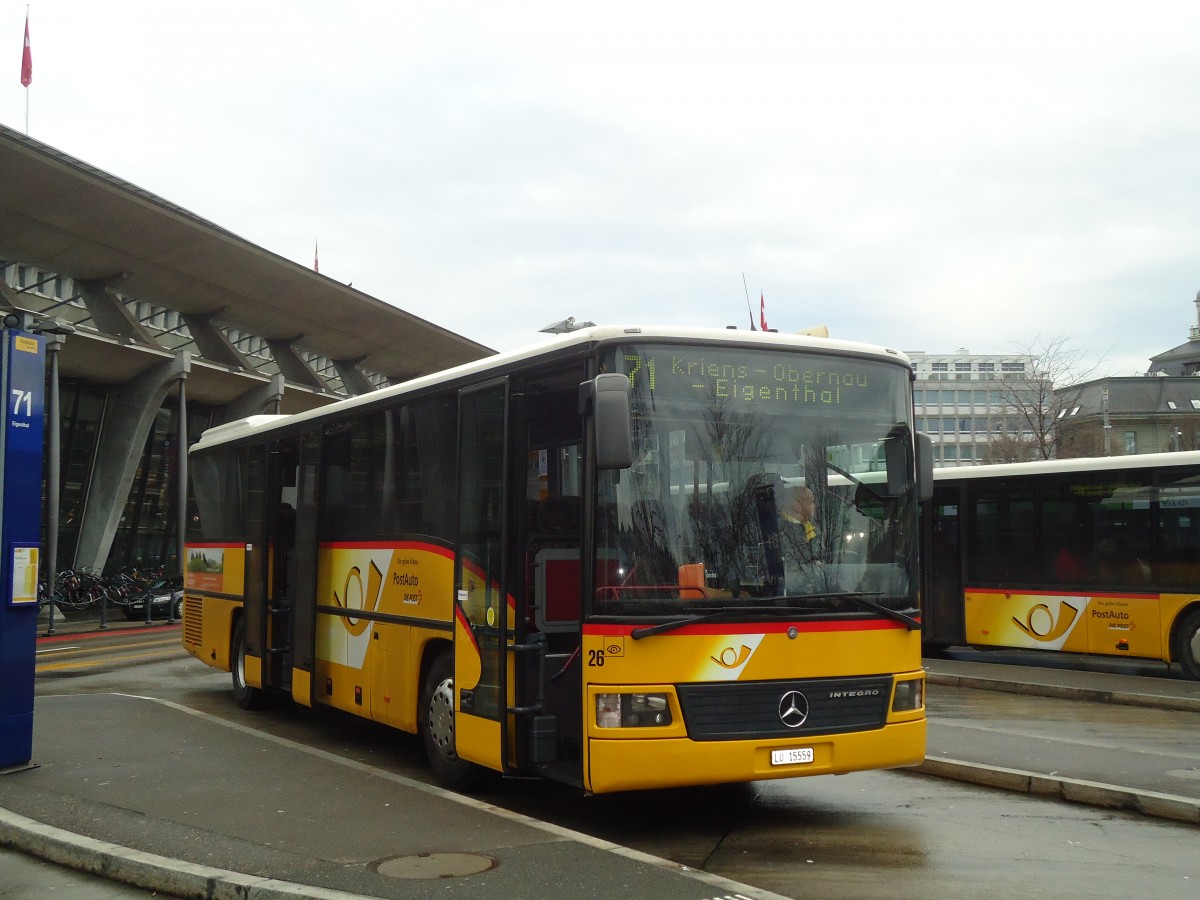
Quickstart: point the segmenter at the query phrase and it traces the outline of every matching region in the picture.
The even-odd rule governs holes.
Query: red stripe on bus
[[[476,577],[485,583],[485,589],[493,592],[499,594],[501,590],[495,579],[489,579],[487,574],[480,565],[467,558],[463,558],[462,565],[465,573]],[[506,595],[506,605],[515,612],[516,606],[514,595],[510,593]]]
[[[1161,600],[1161,595],[1156,593],[1084,591],[1005,589],[993,588],[967,587],[963,591],[979,594],[991,594],[1009,596],[1013,595],[1034,596],[1096,598],[1139,599]]]
[[[481,655],[479,651],[479,647],[472,628],[466,617],[464,612],[461,607],[456,605],[455,610],[455,616],[464,633],[471,644],[474,648],[477,655]]]
[[[363,542],[337,542],[320,543],[320,549],[392,550],[419,550],[436,554],[449,559],[455,558],[453,550],[437,544],[413,541],[406,541],[391,543]]]
[[[902,629],[906,627],[903,623],[886,620],[862,620],[847,622],[822,621],[818,622],[798,622],[794,621],[745,623],[717,622],[686,625],[672,630],[670,634],[711,635],[754,634],[767,634],[786,633],[793,628],[802,633],[854,632]],[[629,635],[635,630],[649,626],[630,624],[610,625],[584,624],[583,631],[585,635],[604,636]]]

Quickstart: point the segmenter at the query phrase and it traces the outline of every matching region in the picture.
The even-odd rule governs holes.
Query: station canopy
[[[6,127],[0,128],[0,257],[76,279],[103,283],[112,292],[181,313],[211,317],[214,326],[227,326],[320,355],[332,361],[346,361],[396,382],[488,356],[493,350],[260,247],[164,199]],[[160,360],[156,354],[93,334],[85,341],[68,337],[61,354],[62,374],[100,382],[123,381]],[[246,387],[234,385],[227,367],[223,372],[193,370],[188,383],[200,389],[198,398],[221,403]]]

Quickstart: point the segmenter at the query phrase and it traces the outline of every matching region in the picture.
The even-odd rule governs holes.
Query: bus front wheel
[[[435,659],[426,676],[422,700],[422,733],[427,756],[434,773],[445,786],[455,791],[467,791],[478,783],[483,773],[483,768],[459,757],[455,749],[453,659],[449,652],[443,652]]]
[[[236,701],[241,708],[249,710],[259,708],[262,704],[263,696],[261,690],[247,684],[245,679],[246,661],[245,618],[241,616],[236,624],[233,635],[230,653],[230,666],[234,696]]]
[[[1200,609],[1195,609],[1188,614],[1182,622],[1176,636],[1176,646],[1175,657],[1180,663],[1186,675],[1194,680],[1200,680]]]

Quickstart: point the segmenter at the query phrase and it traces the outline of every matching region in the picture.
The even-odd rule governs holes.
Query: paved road
[[[472,801],[524,825],[550,820],[559,837],[610,854],[597,880],[607,896],[630,864],[648,879],[698,866],[725,878],[720,883],[683,881],[680,896],[959,897],[969,882],[989,896],[1192,896],[1200,874],[1186,870],[1195,827],[1157,817],[1195,811],[1187,792],[1168,795],[1138,781],[1149,774],[1189,785],[1171,771],[1197,765],[1192,734],[1200,685],[1112,676],[997,669],[960,661],[930,661],[930,771],[1018,791],[998,794],[945,781],[889,772],[661,794],[648,806],[646,796],[578,799],[542,782],[494,792]],[[89,749],[97,758],[46,755],[42,785],[75,803],[25,801],[24,811],[80,833],[112,819],[111,839],[128,840],[147,822],[156,823],[160,845],[145,837],[145,849],[199,846],[208,865],[232,873],[257,857],[269,860],[262,872],[294,872],[297,881],[354,887],[381,896],[423,896],[428,886],[381,879],[362,869],[431,841],[443,801],[424,784],[419,749],[397,755],[384,749],[396,740],[357,720],[304,716],[288,710],[257,717],[234,711],[225,677],[180,662],[75,676],[62,669],[38,683],[42,728],[61,727],[76,735],[83,720],[101,726],[94,740],[59,743]],[[491,826],[454,830],[458,849],[499,859],[508,876],[528,867],[511,896],[582,896],[545,880],[563,865],[557,840],[513,844],[507,819],[501,837],[488,838]],[[199,708],[232,714],[180,743],[195,725],[159,727],[147,701],[107,695],[67,697],[82,688],[114,691],[131,678],[189,702],[188,722]],[[235,811],[248,824],[245,832],[213,814],[212,786],[245,769],[246,758],[267,758],[303,768],[323,759],[312,775],[293,774],[272,790],[273,770],[246,773],[250,781],[231,783],[216,808]],[[499,880],[492,873],[448,879],[458,896],[494,896]],[[321,832],[313,844],[313,815],[321,822],[358,821],[379,843]],[[333,785],[333,798],[290,797],[286,784]],[[367,804],[394,790],[393,805],[373,826]],[[1081,777],[1089,760],[1097,760],[1110,785]],[[224,752],[227,745],[243,747],[226,767],[207,756]],[[625,887],[675,897],[671,891],[640,880]],[[261,845],[271,833],[296,853],[275,859],[281,848]],[[1126,756],[1137,766],[1104,767],[1105,753]],[[560,871],[584,879],[587,865],[574,859]],[[652,854],[659,862],[617,851],[609,841]],[[1092,803],[1143,812],[1133,816],[1093,809]],[[417,839],[396,825],[411,819],[421,828]],[[187,783],[210,787],[193,797],[178,788]],[[129,786],[117,803],[110,796],[114,781]],[[1023,795],[1041,793],[1073,802],[1067,805]],[[152,803],[164,791],[169,805],[156,814]],[[1053,767],[1049,747],[1066,759],[1065,768]],[[420,810],[420,816],[395,818],[396,808]],[[0,778],[0,806],[13,794]],[[1183,704],[1170,714],[1149,705]],[[1176,742],[1170,735],[1180,724],[1188,732]],[[281,817],[300,833],[277,830]],[[1066,699],[1085,690],[1092,703]],[[1159,718],[1149,729],[1129,725]],[[976,691],[975,682],[1004,690]],[[113,731],[125,740],[109,747]]]

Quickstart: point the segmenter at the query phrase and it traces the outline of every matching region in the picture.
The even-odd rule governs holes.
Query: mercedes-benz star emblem
[[[809,708],[807,698],[798,691],[789,691],[782,696],[778,708],[779,718],[784,725],[790,728],[797,728],[804,724],[808,716]]]

